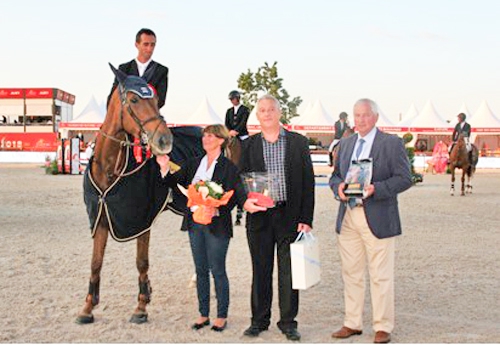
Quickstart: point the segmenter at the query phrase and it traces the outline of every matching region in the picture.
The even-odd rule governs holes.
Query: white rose
[[[222,187],[218,184],[214,182],[209,182],[209,186],[215,193],[219,194],[223,194],[224,191]]]
[[[198,191],[201,195],[203,199],[206,199],[209,193],[209,188],[206,186],[200,186],[198,189]]]

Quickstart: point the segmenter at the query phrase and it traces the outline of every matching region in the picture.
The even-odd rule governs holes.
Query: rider
[[[133,75],[143,77],[147,70],[149,78],[146,82],[153,87],[158,98],[158,109],[162,108],[165,103],[168,86],[168,68],[151,59],[156,46],[156,35],[151,29],[143,28],[137,32],[135,39],[135,46],[138,52],[136,58],[119,66],[119,69],[128,75]],[[139,163],[151,155],[149,154],[144,147],[135,146],[134,151],[134,155]],[[112,95],[118,85],[118,81],[116,77],[107,101],[108,106]],[[140,140],[136,138],[133,144],[139,144]]]
[[[230,92],[228,97],[231,102],[233,106],[228,109],[226,113],[225,121],[225,125],[227,128],[231,137],[236,137],[241,140],[245,140],[248,136],[247,124],[248,118],[250,113],[248,108],[244,105],[240,104],[240,99],[241,97],[239,92],[235,90]]]
[[[455,127],[452,135],[452,139],[453,143],[450,146],[449,152],[452,153],[451,152],[459,137],[461,133],[462,134],[465,140],[467,150],[470,154],[472,150],[472,146],[470,142],[471,127],[469,123],[465,122],[466,116],[464,113],[460,113],[457,117],[458,118],[458,122]]]
[[[345,131],[349,126],[347,120],[348,114],[345,112],[341,112],[339,115],[339,120],[335,122],[334,127],[335,132],[334,137],[334,139],[330,145],[329,150],[329,157],[330,161],[329,165],[333,167],[333,155],[332,155],[334,148],[335,148],[342,137]]]
[[[225,120],[225,125],[229,132],[230,137],[235,137],[242,141],[249,137],[247,127],[247,123],[250,112],[248,108],[244,105],[240,104],[240,100],[241,96],[239,92],[235,90],[230,92],[228,97],[232,104],[232,106],[227,110]],[[243,215],[243,209],[238,205],[236,220],[235,225],[241,225],[241,219]]]

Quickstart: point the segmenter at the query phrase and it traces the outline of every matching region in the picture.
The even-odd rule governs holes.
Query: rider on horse
[[[229,93],[228,98],[233,105],[227,110],[225,118],[225,125],[229,132],[230,136],[238,140],[243,141],[249,137],[249,134],[247,128],[247,123],[250,112],[248,108],[240,103],[241,96],[239,92],[234,90]],[[241,225],[241,221],[243,214],[243,210],[239,207],[238,207],[235,225]]]
[[[334,139],[330,145],[329,150],[328,148],[330,160],[330,166],[333,166],[332,157],[333,157],[332,153],[335,147],[336,147],[340,140],[343,136],[345,131],[349,126],[347,120],[348,116],[346,112],[341,112],[339,115],[339,120],[335,122],[334,127],[335,130]]]
[[[467,152],[469,152],[469,156],[470,156],[472,149],[472,145],[470,142],[471,127],[469,123],[465,122],[466,116],[464,113],[460,113],[457,117],[459,122],[456,125],[453,132],[452,136],[452,140],[453,142],[451,146],[450,144],[449,152],[451,153],[452,150],[458,139],[460,135],[463,135],[464,139],[466,143]]]

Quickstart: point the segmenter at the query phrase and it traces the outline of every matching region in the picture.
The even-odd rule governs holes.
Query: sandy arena
[[[0,164],[0,265],[0,306],[4,315],[0,320],[0,342],[21,343],[275,343],[288,342],[275,325],[279,315],[275,293],[271,328],[253,340],[241,335],[250,323],[250,302],[251,268],[244,227],[236,227],[227,260],[231,292],[228,329],[219,334],[207,328],[195,332],[189,328],[197,316],[196,289],[187,287],[194,270],[187,234],[179,230],[181,218],[169,212],[164,212],[152,230],[149,274],[153,289],[153,298],[149,308],[149,324],[134,325],[128,321],[136,305],[138,289],[135,262],[135,241],[120,244],[109,238],[101,280],[101,303],[94,313],[96,320],[92,325],[76,325],[74,320],[84,301],[88,288],[92,242],[82,195],[82,176],[48,176],[38,165],[14,164]],[[465,197],[449,195],[450,175],[424,175],[424,181],[399,197],[404,234],[398,238],[396,248],[396,327],[392,336],[394,343],[500,343],[500,171],[478,171],[474,180],[474,194]],[[372,343],[371,312],[367,293],[363,335],[343,341],[332,340],[331,334],[343,324],[343,294],[339,258],[333,226],[338,206],[327,186],[317,186],[314,231],[321,243],[322,280],[320,284],[302,293],[298,321],[303,343]],[[212,318],[215,317],[215,296],[212,296]],[[321,184],[326,184],[327,178],[316,179]],[[317,171],[327,175],[328,168]]]

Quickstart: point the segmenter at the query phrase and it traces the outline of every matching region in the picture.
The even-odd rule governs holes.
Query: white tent
[[[75,124],[81,123],[88,124],[97,124],[101,125],[105,118],[105,114],[100,107],[97,102],[94,96],[92,96],[87,105],[84,109],[79,115],[68,123]]]
[[[458,111],[456,115],[461,114],[459,113],[464,113],[466,115],[468,123],[471,118],[472,115],[468,109],[465,103],[466,102],[463,102],[461,107],[459,111]]]
[[[394,125],[393,123],[387,116],[379,106],[378,108],[379,116],[377,122],[377,127],[394,127]]]
[[[398,126],[404,127],[408,127],[411,122],[418,116],[419,112],[414,103],[412,103],[407,111],[401,120],[398,124]]]
[[[247,127],[248,125],[255,126],[260,126],[259,122],[256,115],[257,106],[254,106],[253,110],[250,113],[249,118],[248,116]]]
[[[495,128],[500,130],[500,119],[494,114],[485,100],[479,105],[479,107],[470,120],[471,121],[467,120],[473,129],[473,130],[490,129]]]
[[[59,123],[59,130],[61,133],[61,137],[66,138],[68,137],[69,131],[79,132],[86,131],[94,131],[100,128],[105,119],[105,115],[102,111],[101,107],[98,105],[96,100],[94,96],[92,96],[88,103],[81,113],[71,121]]]
[[[299,124],[302,119],[308,116],[308,114],[311,110],[313,106],[314,105],[310,102],[308,102],[306,106],[305,105],[304,110],[299,113],[299,116],[297,116],[291,119],[290,124],[294,125],[295,124]]]
[[[430,99],[426,104],[422,110],[415,119],[408,124],[408,128],[409,127],[418,131],[419,129],[435,131],[442,131],[446,132],[451,125],[438,113]]]
[[[218,114],[214,110],[208,100],[206,96],[200,103],[194,112],[188,117],[184,120],[176,121],[177,124],[186,125],[198,125],[203,126],[215,124],[224,124],[224,122]]]
[[[326,110],[318,98],[313,104],[308,112],[298,118],[295,122],[293,123],[297,125],[310,127],[311,126],[334,126],[335,120]]]

